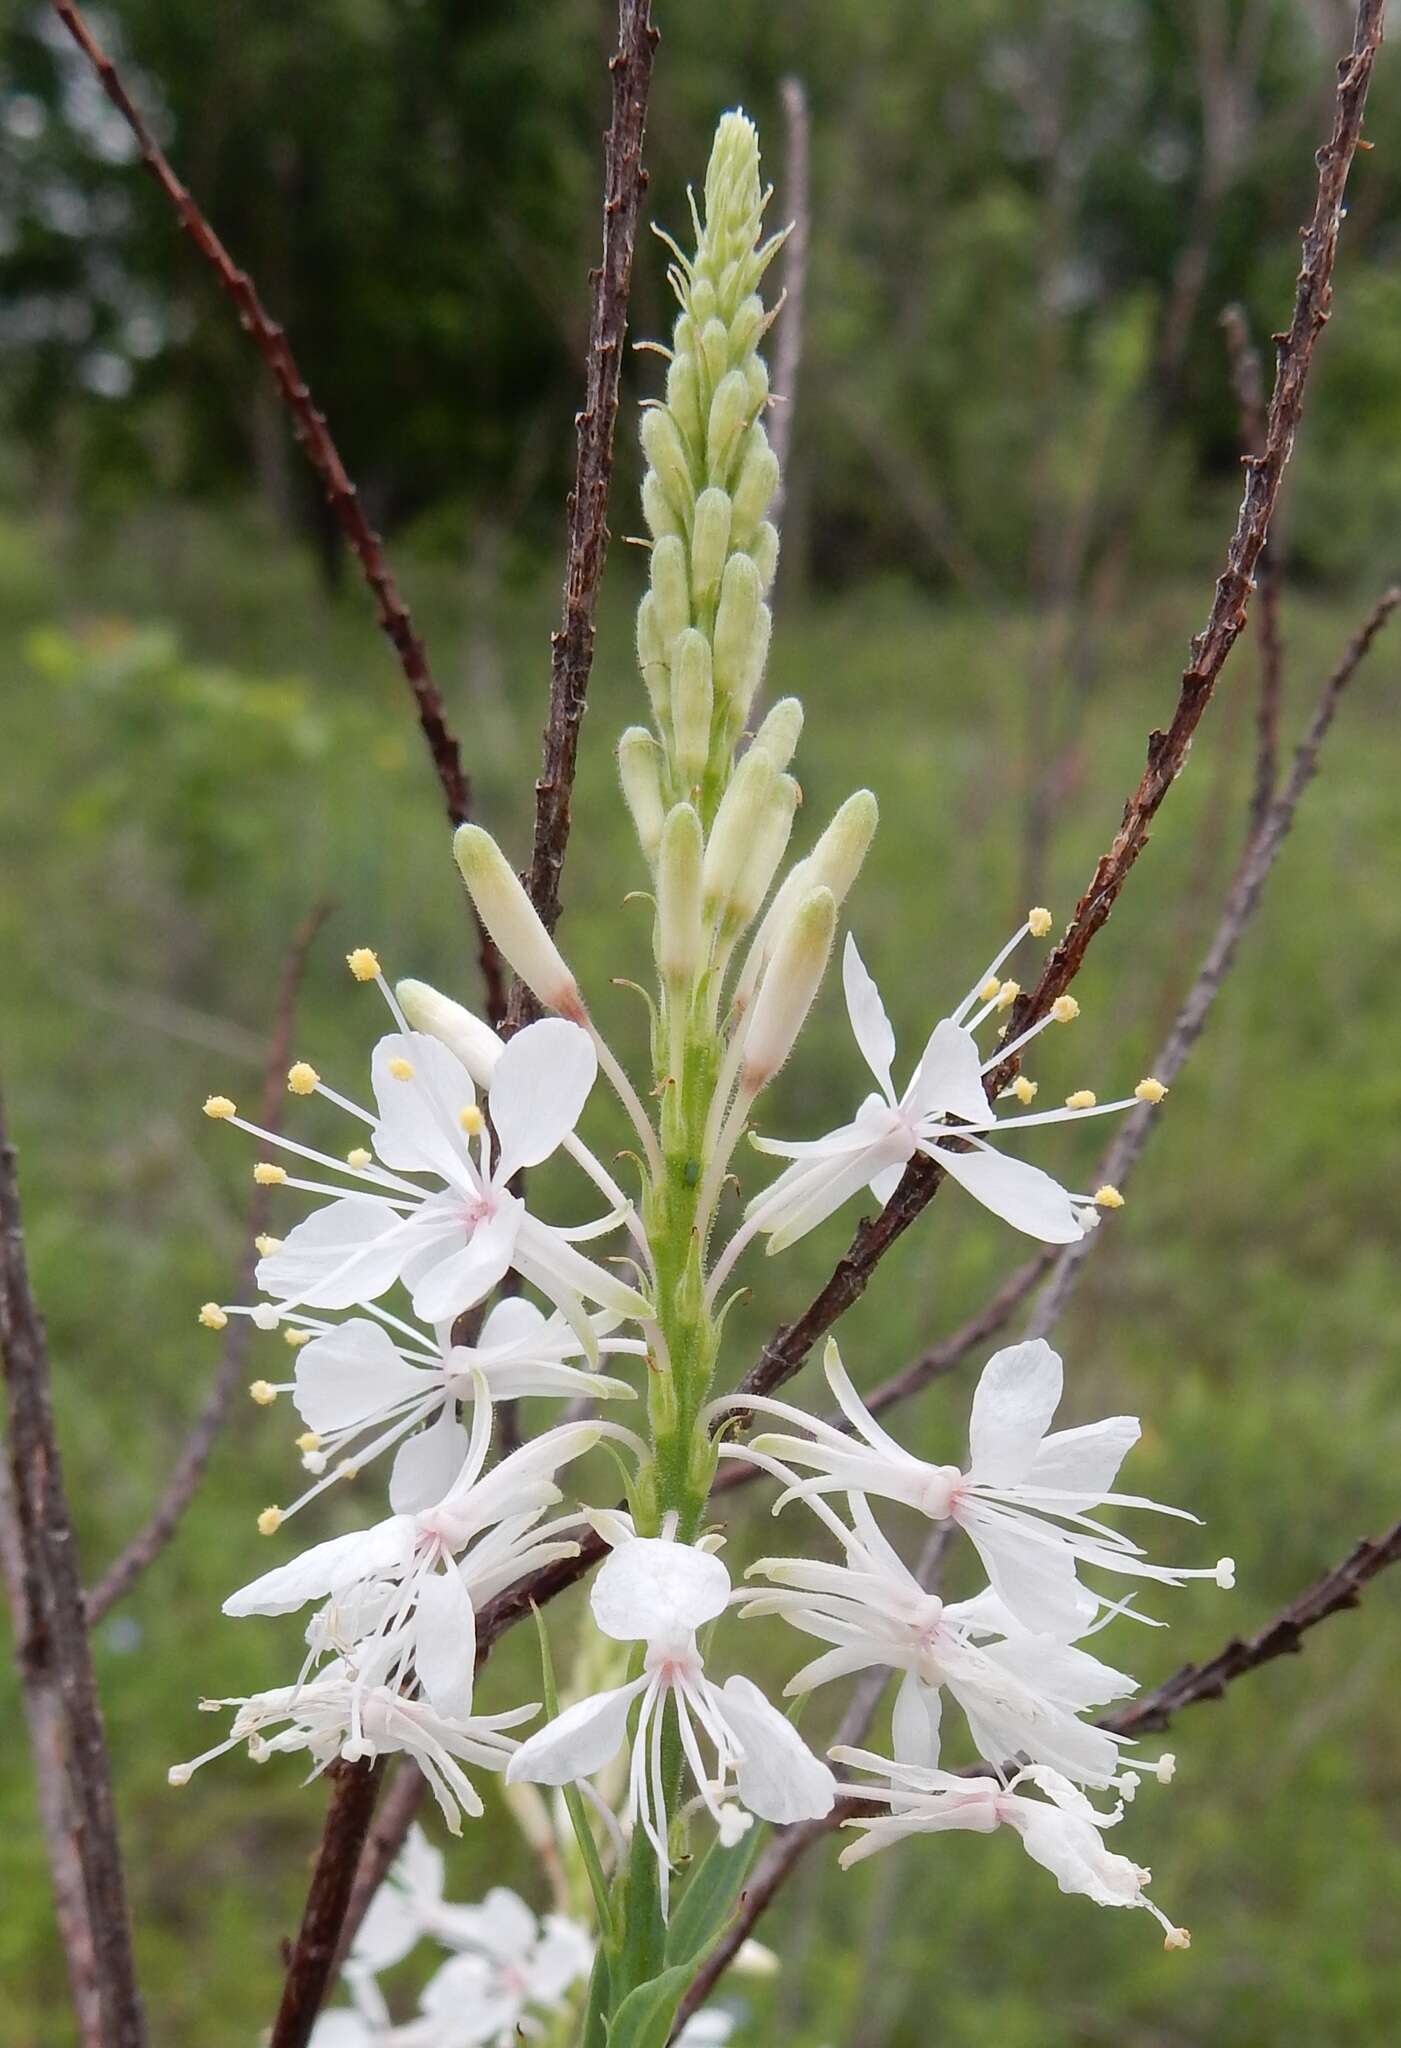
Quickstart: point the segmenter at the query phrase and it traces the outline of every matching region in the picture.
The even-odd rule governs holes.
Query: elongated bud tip
[[[651,866],[655,863],[665,815],[660,782],[661,750],[652,735],[644,727],[634,726],[625,730],[618,743],[618,766],[625,800],[629,808],[644,856]]]
[[[488,1088],[503,1046],[493,1029],[466,1008],[423,981],[404,979],[396,984],[395,995],[411,1028],[441,1042],[461,1062],[478,1088]]]
[[[837,904],[831,889],[819,886],[804,896],[776,944],[755,999],[751,1024],[745,1042],[742,1085],[751,1094],[766,1084],[785,1062],[805,1021],[824,974],[835,935]]]
[[[585,1014],[577,983],[551,938],[520,881],[491,835],[477,825],[463,824],[454,835],[454,856],[481,920],[509,964],[545,1006],[579,1023]]]
[[[786,769],[791,761],[803,728],[804,716],[802,704],[796,697],[786,697],[775,703],[760,726],[755,738],[755,744],[764,748],[780,771]]]
[[[702,892],[703,836],[699,815],[690,803],[680,803],[669,812],[662,832],[657,871],[658,965],[665,980],[676,987],[689,986],[699,966],[702,946]]]
[[[859,873],[875,833],[879,817],[878,801],[869,789],[860,789],[853,793],[839,808],[812,854],[812,878],[831,888],[840,904],[845,898]]]

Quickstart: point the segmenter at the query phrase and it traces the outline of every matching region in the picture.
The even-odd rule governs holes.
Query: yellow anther
[[[287,1174],[284,1168],[272,1162],[258,1162],[253,1169],[253,1177],[256,1184],[264,1186],[283,1185],[287,1179]]]
[[[1166,1951],[1185,1950],[1191,1947],[1191,1932],[1184,1927],[1173,1927],[1165,1936],[1163,1946]]]
[[[1050,932],[1053,920],[1051,911],[1045,907],[1038,906],[1030,909],[1027,915],[1027,929],[1031,936],[1039,938],[1044,937]]]
[[[372,1155],[368,1149],[361,1147],[355,1147],[346,1156],[346,1162],[353,1170],[362,1171],[370,1166],[372,1162]]]
[[[228,1319],[227,1314],[217,1303],[210,1301],[202,1305],[199,1311],[198,1320],[203,1327],[216,1331],[221,1330],[226,1327]]]
[[[390,1059],[388,1063],[388,1070],[392,1077],[401,1081],[407,1081],[413,1079],[415,1070],[412,1062],[401,1056],[397,1056]]]
[[[290,1069],[287,1076],[287,1086],[292,1093],[305,1096],[314,1092],[319,1083],[319,1075],[313,1066],[304,1061],[297,1061]]]
[[[320,1448],[321,1440],[318,1434],[312,1431],[306,1431],[295,1439],[295,1448],[304,1453],[313,1453]]]
[[[367,982],[375,980],[380,975],[380,963],[376,954],[368,947],[358,947],[346,955],[347,964],[356,981]]]
[[[256,1249],[261,1257],[268,1257],[281,1248],[283,1241],[279,1238],[265,1233],[257,1236],[254,1241]]]
[[[1051,1015],[1056,1023],[1067,1023],[1079,1016],[1080,1007],[1076,999],[1068,995],[1062,995],[1055,1000],[1051,1008]]]
[[[359,1468],[352,1461],[343,1461],[337,1466],[335,1475],[338,1480],[347,1481],[353,1480],[358,1476]]]
[[[1014,980],[1010,979],[1002,983],[997,998],[996,1006],[999,1011],[1009,1009],[1021,993],[1021,985]]]
[[[978,990],[978,999],[983,1002],[992,1002],[998,995],[1002,985],[999,979],[995,975],[989,977]]]
[[[313,1333],[307,1330],[292,1328],[286,1328],[283,1333],[285,1343],[292,1349],[298,1349],[310,1342]]]
[[[459,1113],[459,1122],[464,1132],[470,1137],[478,1137],[485,1127],[485,1119],[480,1109],[475,1104],[464,1107]]]
[[[1141,1101],[1153,1104],[1159,1103],[1169,1091],[1166,1086],[1153,1077],[1145,1077],[1136,1086],[1134,1092],[1136,1098]]]
[[[277,1400],[277,1390],[271,1383],[260,1379],[251,1384],[249,1390],[250,1397],[258,1406],[270,1406]]]
[[[1097,1097],[1093,1091],[1083,1089],[1074,1092],[1066,1098],[1065,1106],[1072,1111],[1084,1111],[1096,1107]]]
[[[236,1113],[236,1105],[232,1099],[222,1095],[210,1095],[203,1104],[204,1114],[214,1120],[223,1120],[233,1117]]]
[[[1018,1075],[1011,1084],[1011,1090],[1016,1099],[1024,1106],[1029,1105],[1035,1098],[1038,1092],[1038,1084],[1023,1075]]]
[[[1110,1184],[1104,1184],[1095,1193],[1093,1199],[1096,1206],[1102,1209],[1118,1210],[1124,1206],[1124,1198],[1118,1188]]]
[[[269,1506],[262,1511],[257,1518],[257,1529],[260,1534],[268,1536],[276,1532],[283,1520],[283,1512],[278,1506]]]

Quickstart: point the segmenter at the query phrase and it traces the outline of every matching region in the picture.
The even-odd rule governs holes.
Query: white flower
[[[985,1077],[1053,1020],[1053,1014],[984,1060],[973,1035],[980,1022],[997,1011],[1007,985],[995,982],[995,971],[1030,925],[1021,928],[990,969],[990,978],[952,1014],[937,1024],[903,1093],[897,1095],[892,1078],[895,1037],[875,983],[863,964],[853,936],[847,935],[843,963],[845,995],[854,1037],[881,1091],[866,1098],[851,1122],[812,1142],[783,1142],[755,1137],[757,1148],[792,1162],[747,1210],[747,1230],[768,1234],[770,1252],[778,1252],[814,1228],[865,1186],[884,1205],[917,1152],[931,1159],[987,1208],[1017,1229],[1050,1244],[1076,1241],[1099,1219],[1094,1196],[1071,1195],[1044,1171],[991,1149],[982,1134],[1054,1123],[1133,1107],[1134,1098],[998,1119],[986,1099]],[[965,1022],[985,987],[993,990],[976,1016]]]
[[[614,1640],[645,1643],[644,1669],[636,1680],[572,1704],[527,1742],[512,1761],[507,1780],[561,1785],[588,1777],[602,1768],[623,1745],[634,1700],[640,1702],[632,1743],[629,1806],[658,1855],[664,1906],[669,1866],[667,1809],[661,1759],[665,1705],[673,1700],[681,1746],[703,1801],[721,1827],[723,1794],[732,1777],[738,1802],[761,1818],[784,1823],[828,1813],[835,1795],[832,1775],[752,1682],[736,1674],[719,1687],[706,1676],[695,1632],[723,1613],[731,1598],[730,1575],[717,1557],[669,1538],[630,1538],[623,1538],[595,1579],[589,1600],[599,1630]],[[697,1730],[715,1751],[716,1773],[705,1769]]]
[[[1132,1693],[1135,1682],[1086,1653],[1049,1636],[1020,1631],[993,1596],[951,1605],[923,1588],[879,1530],[862,1495],[850,1501],[856,1528],[850,1530],[821,1502],[818,1510],[846,1549],[843,1565],[795,1558],[763,1560],[750,1569],[782,1589],[752,1598],[743,1615],[777,1614],[830,1647],[791,1679],[787,1693],[801,1694],[864,1669],[885,1667],[904,1673],[891,1724],[899,1760],[933,1767],[939,1758],[941,1688],[947,1687],[962,1708],[980,1754],[996,1765],[1022,1753],[1086,1784],[1106,1786],[1115,1781],[1124,1738],[1076,1719],[1080,1711]]]
[[[725,2048],[736,2028],[738,2021],[735,2015],[722,2007],[706,2007],[693,2014],[685,2023],[675,2040],[674,2048]]]
[[[1227,1560],[1212,1568],[1180,1568],[1152,1564],[1129,1538],[1090,1517],[1088,1510],[1101,1505],[1138,1508],[1193,1521],[1198,1518],[1145,1498],[1110,1491],[1120,1463],[1140,1435],[1137,1418],[1125,1416],[1047,1434],[1063,1388],[1062,1360],[1042,1339],[1018,1344],[994,1353],[980,1377],[971,1412],[969,1468],[931,1464],[907,1452],[871,1415],[844,1370],[836,1344],[829,1340],[823,1363],[851,1434],[773,1399],[745,1396],[742,1404],[796,1425],[805,1435],[762,1434],[749,1446],[727,1446],[727,1456],[773,1461],[793,1483],[782,1501],[846,1491],[898,1501],[937,1521],[952,1520],[969,1535],[1006,1607],[1029,1629],[1070,1638],[1082,1633],[1100,1604],[1077,1581],[1077,1564],[1176,1586],[1199,1576],[1230,1583]],[[794,1479],[793,1465],[810,1469],[812,1478]]]
[[[584,1355],[584,1344],[559,1313],[547,1318],[531,1301],[516,1295],[502,1299],[488,1312],[476,1345],[453,1344],[450,1320],[426,1331],[381,1310],[337,1324],[298,1314],[287,1319],[308,1336],[296,1353],[294,1380],[269,1387],[271,1393],[289,1392],[314,1442],[304,1443],[306,1469],[319,1474],[347,1459],[359,1470],[395,1444],[401,1444],[389,1486],[395,1508],[424,1504],[411,1497],[421,1492],[420,1465],[439,1438],[410,1436],[422,1424],[440,1423],[447,1437],[459,1402],[471,1401],[480,1382],[493,1402],[533,1396],[613,1399],[634,1397],[628,1383],[564,1362]],[[644,1340],[612,1336],[616,1316],[590,1317],[596,1354],[646,1355]]]
[[[278,1301],[277,1315],[302,1307],[338,1310],[375,1300],[399,1281],[411,1291],[415,1313],[429,1324],[447,1321],[482,1299],[512,1267],[565,1313],[591,1354],[595,1339],[581,1303],[590,1299],[619,1317],[647,1317],[648,1305],[636,1291],[576,1250],[573,1243],[612,1229],[622,1219],[617,1213],[577,1230],[558,1230],[535,1219],[507,1185],[516,1172],[549,1158],[575,1126],[596,1076],[597,1056],[586,1032],[560,1019],[544,1019],[522,1030],[500,1055],[489,1091],[490,1119],[501,1149],[494,1168],[490,1163],[490,1137],[468,1069],[436,1038],[406,1030],[388,1034],[374,1048],[370,1072],[378,1113],[371,1115],[321,1083],[313,1068],[294,1067],[296,1092],[321,1094],[368,1125],[377,1165],[361,1147],[343,1161],[247,1123],[224,1097],[211,1097],[206,1112],[347,1179],[353,1187],[287,1176],[281,1168],[257,1170],[290,1186],[331,1197],[259,1261],[258,1286]]]
[[[421,2003],[423,2016],[440,2024],[444,2040],[454,2048],[478,2048],[478,2044],[501,2043],[506,2048],[523,2034],[537,2031],[533,2022],[558,2014],[571,1987],[591,1969],[594,1944],[581,1926],[561,1915],[548,1914],[542,1922],[513,1891],[497,1887],[479,1905],[452,1908],[453,1939],[462,1943],[462,1951],[444,1963],[426,1987]]]
[[[845,1867],[909,1835],[959,1829],[988,1833],[1007,1825],[1019,1835],[1029,1855],[1055,1876],[1063,1893],[1082,1893],[1104,1907],[1146,1908],[1164,1928],[1166,1949],[1189,1947],[1187,1931],[1172,1924],[1144,1891],[1152,1873],[1104,1847],[1102,1832],[1122,1818],[1122,1805],[1105,1815],[1058,1772],[1039,1766],[1019,1771],[1005,1787],[995,1778],[963,1778],[943,1771],[893,1762],[859,1749],[836,1748],[833,1758],[873,1774],[885,1782],[860,1788],[859,1796],[891,1805],[891,1814],[847,1823],[864,1831],[864,1839],[843,1851],[840,1860]],[[1023,1785],[1045,1794],[1044,1800],[1022,1796]]]

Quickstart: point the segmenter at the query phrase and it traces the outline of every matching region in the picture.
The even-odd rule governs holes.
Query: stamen
[[[1065,1107],[1073,1111],[1085,1111],[1094,1108],[1097,1102],[1097,1098],[1094,1091],[1083,1089],[1074,1092],[1066,1098]]]
[[[1051,1008],[1050,1015],[1056,1023],[1067,1023],[1077,1018],[1080,1013],[1080,1007],[1076,999],[1068,995],[1062,995],[1056,999]]]
[[[1102,1209],[1118,1209],[1124,1207],[1124,1199],[1120,1191],[1111,1184],[1104,1184],[1094,1193],[1093,1200],[1096,1206]]]
[[[216,1094],[208,1097],[203,1104],[203,1113],[214,1120],[225,1120],[236,1115],[236,1104],[226,1096]]]
[[[994,1007],[1001,1012],[1010,1008],[1021,993],[1021,985],[1014,980],[1008,979],[1001,984],[997,994]]]
[[[277,1237],[265,1233],[258,1235],[255,1239],[255,1248],[262,1257],[269,1256],[281,1248],[283,1240]]]
[[[295,1447],[303,1453],[314,1453],[320,1449],[321,1439],[315,1431],[307,1431],[295,1439]]]
[[[1152,1076],[1143,1078],[1136,1086],[1134,1094],[1137,1099],[1144,1102],[1155,1104],[1161,1101],[1169,1091],[1167,1087]]]
[[[298,1349],[311,1341],[313,1333],[309,1330],[288,1328],[284,1330],[283,1335],[284,1342],[292,1349]]]
[[[1029,1106],[1038,1093],[1038,1084],[1023,1075],[1019,1075],[1012,1081],[1010,1093],[1024,1106]]]
[[[356,1171],[363,1171],[371,1166],[372,1158],[370,1151],[362,1147],[355,1147],[346,1156],[346,1164]]]
[[[226,1312],[216,1303],[211,1301],[203,1304],[198,1313],[199,1323],[205,1328],[216,1331],[221,1330],[226,1327],[228,1319]]]
[[[414,1078],[415,1070],[411,1061],[401,1056],[396,1056],[388,1061],[388,1070],[392,1077],[400,1081],[408,1081]]]
[[[288,1178],[286,1170],[277,1164],[269,1162],[258,1162],[253,1169],[253,1178],[256,1184],[264,1186],[284,1185]]]
[[[283,1512],[278,1506],[269,1506],[258,1515],[256,1524],[259,1535],[269,1536],[276,1532],[283,1519]]]
[[[1219,1559],[1213,1574],[1218,1585],[1224,1590],[1234,1589],[1236,1582],[1236,1564],[1234,1558],[1227,1556]]]
[[[485,1120],[482,1111],[474,1104],[469,1104],[460,1111],[458,1120],[463,1130],[469,1138],[479,1137],[484,1130]]]
[[[376,954],[369,947],[358,947],[347,954],[346,958],[349,969],[355,979],[362,983],[377,980],[381,973],[380,963]]]
[[[298,1061],[288,1070],[287,1085],[290,1092],[303,1096],[310,1095],[317,1090],[320,1078],[315,1068],[305,1061]]]
[[[270,1383],[261,1379],[252,1383],[249,1388],[250,1397],[258,1406],[268,1406],[276,1402],[278,1390]]]
[[[1047,908],[1038,906],[1031,909],[1027,915],[1026,928],[1029,935],[1036,938],[1046,937],[1051,929],[1053,920],[1051,911]]]

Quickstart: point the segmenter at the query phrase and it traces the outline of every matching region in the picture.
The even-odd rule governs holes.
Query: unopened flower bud
[[[396,984],[395,995],[410,1027],[438,1041],[454,1054],[480,1089],[488,1088],[504,1045],[490,1026],[460,1004],[423,981],[405,979]]]
[[[706,372],[712,388],[717,387],[726,375],[731,359],[730,339],[727,327],[718,316],[707,320],[700,335],[700,348]]]
[[[769,755],[753,746],[741,762],[719,806],[705,852],[704,887],[707,920],[712,920],[734,900],[760,824],[775,796],[777,772]]]
[[[747,553],[732,554],[725,566],[714,628],[714,680],[717,695],[732,703],[740,698],[749,666],[762,593],[758,569]]]
[[[726,481],[741,440],[748,427],[753,409],[748,380],[741,370],[731,370],[721,379],[712,398],[707,425],[705,462],[707,476],[714,482]]]
[[[684,532],[683,521],[673,509],[656,471],[648,470],[644,476],[641,495],[644,516],[648,529],[654,540],[671,535],[681,536]]]
[[[642,413],[641,440],[646,460],[657,477],[673,512],[683,521],[689,514],[694,496],[694,487],[688,458],[676,424],[670,412],[660,405],[651,405]]]
[[[690,298],[690,312],[699,337],[708,321],[716,317],[718,309],[718,299],[713,282],[703,275],[697,275],[692,284]]]
[[[742,729],[763,679],[772,633],[772,614],[768,605],[761,602],[757,608],[747,661],[731,705],[731,716],[736,732]]]
[[[799,786],[792,776],[780,775],[777,780],[774,796],[762,815],[755,833],[751,850],[742,872],[726,918],[731,933],[737,935],[747,928],[762,907],[787,846],[800,796]]]
[[[863,789],[852,794],[839,808],[811,853],[790,870],[768,911],[751,946],[733,1001],[738,1010],[746,1007],[785,927],[804,895],[819,885],[830,889],[839,907],[849,893],[868,851],[878,820],[878,804],[872,792]]]
[[[663,829],[657,871],[658,964],[664,980],[674,989],[689,989],[700,964],[702,945],[702,889],[703,837],[699,816],[690,803],[680,803],[669,812]]]
[[[767,512],[778,486],[780,473],[778,459],[771,446],[763,426],[756,422],[746,437],[743,455],[733,494],[735,540],[738,545],[747,546]]]
[[[639,725],[625,729],[618,743],[618,763],[623,792],[645,857],[651,866],[655,861],[665,814],[660,783],[661,751],[652,735]]]
[[[713,696],[710,646],[702,633],[690,626],[677,638],[672,657],[672,718],[676,768],[683,782],[689,784],[702,778],[709,758]]]
[[[750,1094],[756,1093],[782,1066],[793,1046],[820,985],[829,958],[836,927],[837,904],[831,890],[821,887],[806,894],[779,940],[760,985],[744,1047],[741,1087]]]
[[[692,586],[698,600],[708,599],[719,585],[728,554],[731,523],[731,501],[725,490],[712,486],[703,491],[696,500],[691,539]]]
[[[770,383],[767,365],[763,358],[756,355],[749,358],[744,367],[744,374],[746,382],[750,417],[756,420],[766,407],[769,399]]]
[[[739,305],[730,323],[730,346],[733,359],[741,361],[755,350],[764,333],[767,323],[767,317],[762,300],[757,293],[751,293]]]
[[[795,697],[785,697],[773,705],[755,736],[755,744],[767,751],[779,771],[786,769],[796,749],[802,730],[804,715],[800,700]]]
[[[464,823],[454,835],[454,855],[482,922],[511,966],[544,1005],[575,1022],[583,1022],[585,1011],[575,978],[566,965],[517,876],[492,837],[480,827]]]
[[[682,343],[682,321],[677,323],[675,352],[668,370],[666,385],[667,406],[683,436],[699,451],[704,439],[696,358]]]
[[[766,593],[771,589],[776,573],[779,555],[779,534],[772,522],[765,520],[759,526],[751,541],[749,550],[758,570],[762,589]]]
[[[637,615],[636,642],[638,663],[658,723],[664,730],[670,714],[670,676],[665,649],[657,623],[655,599],[649,590],[642,598]]]
[[[655,628],[661,641],[664,656],[668,656],[676,638],[690,623],[689,594],[685,545],[678,536],[666,536],[656,542],[651,552],[650,569]]]

